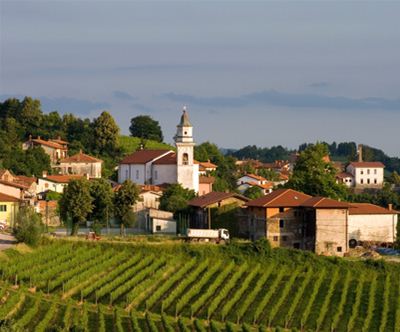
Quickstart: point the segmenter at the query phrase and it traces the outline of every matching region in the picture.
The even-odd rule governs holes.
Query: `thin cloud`
[[[116,90],[117,91],[113,91],[113,97],[114,97],[121,100],[127,101],[131,101],[136,100],[136,98],[128,93],[124,91]]]
[[[309,84],[309,87],[314,88],[326,88],[331,86],[331,83],[324,81],[320,81],[322,82],[316,82]]]
[[[207,97],[200,97],[186,94],[168,93],[161,96],[171,101],[193,105],[212,107],[240,107],[256,105],[257,106],[278,106],[294,108],[313,108],[332,109],[345,110],[349,109],[358,110],[385,110],[389,111],[400,110],[400,99],[391,99],[372,97],[362,98],[358,99],[340,96],[328,96],[313,94],[297,94],[281,92],[273,90],[250,93],[234,97],[217,96]]]

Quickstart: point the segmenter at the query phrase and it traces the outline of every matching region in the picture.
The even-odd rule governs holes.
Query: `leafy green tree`
[[[40,101],[36,99],[32,99],[31,97],[25,97],[21,103],[20,116],[18,120],[21,124],[25,130],[26,134],[26,139],[30,134],[36,136],[40,134],[41,127],[43,118],[43,114],[41,110],[41,106]]]
[[[180,184],[171,184],[165,191],[160,199],[160,209],[162,210],[169,211],[175,213],[182,212],[188,208],[187,202],[192,199],[196,196],[194,191],[187,189],[183,188]]]
[[[20,208],[17,217],[15,226],[13,230],[13,233],[16,238],[18,242],[23,242],[29,245],[35,246],[39,243],[41,235],[44,230],[44,226],[40,215],[34,211],[32,207],[26,206]]]
[[[121,234],[124,234],[125,227],[129,227],[134,225],[135,221],[135,216],[132,209],[133,206],[139,199],[140,190],[138,186],[131,181],[127,179],[116,192],[114,195],[114,213],[115,217],[119,220],[121,228]]]
[[[79,228],[79,224],[87,220],[88,215],[92,212],[93,208],[93,199],[90,193],[90,185],[89,181],[85,178],[71,180],[68,184],[68,186],[64,188],[63,194],[59,202],[60,212],[62,219],[65,221],[71,220],[72,224],[71,235],[76,235]]]
[[[113,204],[114,194],[110,184],[107,180],[103,178],[99,178],[94,180],[90,182],[90,193],[93,200],[93,208],[88,218],[103,225],[107,224],[110,216],[113,210]]]
[[[332,164],[332,163],[324,161],[324,157],[329,154],[326,144],[316,143],[308,146],[305,150],[301,152],[294,167],[293,174],[286,186],[286,187],[301,191],[312,196],[320,196],[329,197],[335,199],[345,199],[347,196],[347,190],[344,185],[336,182],[336,170]]]
[[[100,154],[104,154],[115,155],[115,153],[118,148],[119,128],[111,114],[105,111],[103,111],[99,117],[95,119],[93,124],[94,138],[94,147]]]
[[[276,172],[270,169],[260,169],[257,174],[265,178],[270,181],[278,181],[280,178],[279,174]]]
[[[255,186],[252,186],[245,190],[244,195],[245,196],[251,199],[255,199],[264,196],[262,191],[259,187]]]
[[[159,142],[163,142],[163,136],[161,128],[159,122],[146,115],[140,115],[131,119],[131,124],[129,128],[132,137],[138,137],[144,139],[153,140]]]

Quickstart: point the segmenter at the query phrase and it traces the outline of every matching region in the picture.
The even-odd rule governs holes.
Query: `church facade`
[[[159,185],[164,184],[179,183],[185,188],[194,190],[195,192],[199,192],[199,165],[194,160],[194,152],[193,127],[190,122],[185,107],[180,122],[177,127],[177,132],[174,138],[176,148],[176,152],[169,150],[139,150],[130,155],[126,156],[119,165],[118,174],[118,182],[121,183],[128,179],[137,184],[143,185],[146,184]]]

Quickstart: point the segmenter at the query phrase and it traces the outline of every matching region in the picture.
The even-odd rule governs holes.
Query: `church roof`
[[[162,155],[173,153],[173,151],[169,150],[138,150],[132,154],[125,157],[120,163],[121,164],[145,164],[151,161],[152,160],[164,156]]]
[[[181,117],[180,123],[179,126],[188,126],[192,127],[192,126],[189,120],[188,113],[187,113],[185,108],[184,107],[183,113]]]
[[[172,154],[168,154],[160,158],[153,162],[153,164],[158,165],[176,165],[177,163],[177,158],[176,153],[170,153]]]

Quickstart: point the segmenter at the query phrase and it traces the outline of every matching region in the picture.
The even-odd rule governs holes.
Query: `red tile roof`
[[[242,177],[246,177],[245,176],[253,178],[260,181],[267,181],[264,177],[249,173],[250,174],[246,174]]]
[[[41,179],[46,180],[47,180],[51,182],[60,183],[67,183],[72,180],[77,179],[83,178],[85,176],[79,175],[48,175],[45,177]]]
[[[11,196],[1,193],[0,194],[0,202],[20,202],[20,200],[18,198]]]
[[[331,208],[335,209],[337,208],[346,209],[349,207],[349,203],[335,200],[323,197],[312,197],[301,204],[301,206],[305,207],[320,208],[327,208],[327,209]]]
[[[188,205],[202,208],[206,207],[209,205],[214,204],[229,198],[233,197],[243,201],[243,202],[247,202],[248,200],[249,199],[241,195],[235,193],[215,192],[210,192],[210,193],[197,197],[193,199],[188,202]]]
[[[209,176],[200,176],[199,179],[199,183],[211,183],[211,184],[215,182],[215,177]]]
[[[6,185],[17,188],[27,190],[25,189],[29,189],[29,186],[21,183],[16,182],[12,182],[8,181],[0,180],[0,183]]]
[[[69,144],[68,142],[63,140],[59,138],[55,139],[51,139],[50,141],[63,145],[67,145]]]
[[[351,162],[350,165],[357,168],[383,168],[386,166],[383,163],[379,162]]]
[[[31,177],[20,175],[17,176],[15,176],[16,180],[15,182],[28,186],[30,186],[38,180],[34,177]]]
[[[65,150],[66,148],[61,145],[57,143],[52,141],[47,141],[42,139],[36,138],[38,139],[32,139],[32,141],[40,145],[44,145],[52,148],[57,149]]]
[[[81,151],[80,152],[72,156],[66,158],[60,161],[60,163],[91,163],[104,162],[100,159],[98,159],[89,155],[85,154]]]
[[[173,153],[173,151],[169,150],[138,150],[132,154],[125,157],[120,163],[121,164],[145,164],[154,159],[162,156],[165,154],[169,153]]]
[[[311,196],[305,194],[291,189],[278,189],[265,196],[256,199],[251,201],[246,204],[247,206],[258,207],[296,207],[301,205],[302,203],[311,198]]]
[[[349,214],[351,215],[378,214],[398,214],[399,212],[395,210],[391,210],[373,204],[367,203],[349,203]]]
[[[345,172],[341,172],[337,174],[336,177],[339,178],[343,178],[341,179],[351,177],[352,179],[353,175],[352,174]]]
[[[200,165],[199,166],[206,168],[216,169],[217,167],[218,166],[214,164],[209,161],[205,162],[196,162]]]
[[[176,165],[177,163],[177,158],[176,153],[170,153],[160,158],[153,162],[153,164],[160,165]]]

